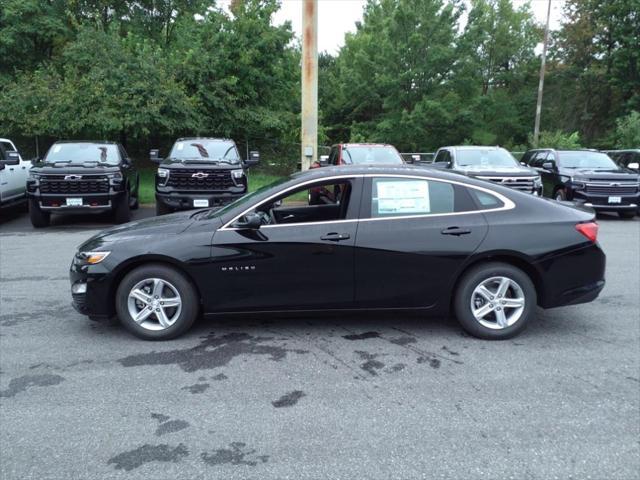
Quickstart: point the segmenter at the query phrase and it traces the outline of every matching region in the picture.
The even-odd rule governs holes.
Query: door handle
[[[467,228],[455,227],[449,227],[445,229],[440,232],[444,235],[452,235],[457,236],[469,234],[471,233],[471,230]]]
[[[333,241],[337,241],[346,240],[350,238],[350,234],[342,234],[333,232],[325,235],[321,237],[321,240]]]

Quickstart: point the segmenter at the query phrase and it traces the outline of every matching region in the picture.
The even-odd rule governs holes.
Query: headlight
[[[239,179],[243,177],[244,175],[244,171],[241,169],[237,169],[239,170],[233,170],[232,169],[231,174],[234,179]]]
[[[109,178],[111,179],[118,180],[122,180],[123,177],[121,172],[116,172],[109,174]]]
[[[542,181],[540,176],[539,176],[534,179],[534,186],[536,189],[542,187]]]
[[[160,178],[167,178],[169,175],[169,170],[167,169],[162,168],[158,168],[157,172],[157,176]]]
[[[28,176],[28,180],[37,180],[40,178],[40,174],[32,172],[29,172]]]
[[[580,179],[576,179],[572,177],[570,178],[571,184],[571,185],[574,189],[579,190],[584,189],[586,186],[584,182]]]
[[[80,252],[78,256],[84,263],[92,265],[98,264],[102,262],[110,253],[110,251],[101,251],[99,252]]]

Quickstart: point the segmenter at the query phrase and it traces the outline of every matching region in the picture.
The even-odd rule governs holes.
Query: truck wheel
[[[196,319],[199,309],[199,299],[195,289],[189,280],[181,273],[173,268],[164,265],[150,264],[137,268],[125,276],[118,287],[115,300],[118,317],[123,325],[131,332],[140,338],[147,340],[164,340],[177,337],[189,329]]]
[[[566,201],[566,196],[565,192],[561,189],[558,189],[554,195],[554,199],[557,201]]]
[[[172,210],[163,203],[159,201],[156,201],[156,216],[161,216],[167,214],[172,213]]]
[[[115,205],[113,211],[114,216],[114,220],[116,224],[120,224],[129,222],[131,218],[131,212],[129,206],[129,196],[127,192],[123,198],[115,202]]]
[[[457,319],[463,328],[472,335],[479,338],[494,340],[508,339],[523,331],[530,319],[534,316],[537,303],[537,297],[535,287],[527,274],[514,266],[504,263],[497,262],[482,264],[469,270],[462,278],[456,291],[453,305]]]
[[[619,211],[618,213],[621,218],[626,219],[633,219],[636,214],[636,212],[632,211]]]
[[[30,219],[32,224],[34,228],[42,228],[50,226],[50,213],[42,211],[38,204],[37,200],[33,199],[29,199],[28,203],[28,207]]]
[[[139,180],[138,180],[135,192],[136,192],[135,197],[132,197],[133,202],[132,202],[130,206],[131,210],[137,210],[139,207]]]

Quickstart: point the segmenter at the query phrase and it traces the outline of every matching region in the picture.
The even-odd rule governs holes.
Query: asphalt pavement
[[[32,230],[25,212],[1,212],[0,231],[0,478],[5,479],[187,479],[208,478],[305,479],[330,478],[399,478],[637,479],[640,469],[640,219],[624,221],[612,216],[601,217],[600,241],[607,254],[607,284],[599,299],[589,304],[538,311],[537,319],[516,339],[500,342],[481,341],[465,335],[453,320],[394,314],[224,317],[199,323],[182,339],[159,343],[139,341],[117,325],[95,324],[71,309],[67,269],[78,244],[110,223],[109,216],[57,219],[49,229]],[[144,207],[135,213],[135,218],[154,214]]]

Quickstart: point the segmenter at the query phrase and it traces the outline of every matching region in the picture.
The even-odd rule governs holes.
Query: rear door
[[[488,227],[483,214],[477,208],[466,188],[456,183],[410,176],[382,176],[366,178],[361,209],[361,219],[358,227],[355,262],[356,280],[355,297],[357,306],[367,308],[433,307],[445,298],[448,302],[453,280],[460,267],[478,247],[486,235]]]

